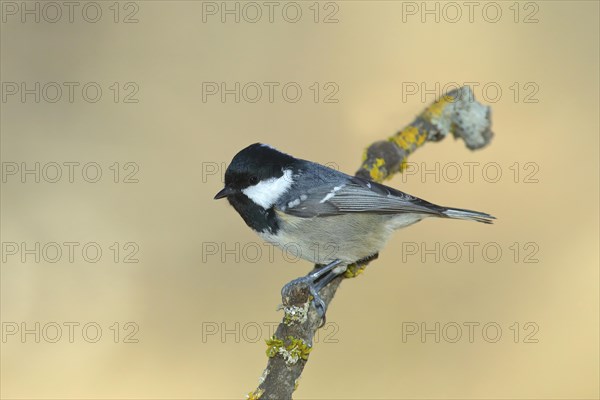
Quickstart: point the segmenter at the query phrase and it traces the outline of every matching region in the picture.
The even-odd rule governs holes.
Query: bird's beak
[[[215,200],[218,199],[224,198],[235,193],[236,191],[236,190],[230,187],[227,186],[224,188],[216,194],[214,198]]]

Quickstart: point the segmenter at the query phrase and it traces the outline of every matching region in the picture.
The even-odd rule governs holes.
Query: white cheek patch
[[[277,201],[292,185],[292,170],[284,170],[282,176],[278,178],[273,178],[260,182],[253,186],[243,189],[242,192],[243,193],[256,204],[259,205],[265,209],[267,209],[274,205]]]

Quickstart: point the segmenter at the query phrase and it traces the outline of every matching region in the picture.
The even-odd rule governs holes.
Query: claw
[[[311,285],[309,288],[310,292],[313,297],[313,303],[318,314],[321,320],[319,327],[320,328],[325,325],[326,317],[326,312],[327,306],[323,300],[320,296],[316,287]]]

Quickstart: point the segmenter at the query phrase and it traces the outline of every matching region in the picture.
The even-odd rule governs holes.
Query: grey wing
[[[360,178],[349,176],[334,170],[319,170],[328,175],[310,178],[303,175],[303,185],[295,188],[295,199],[289,196],[284,198],[276,207],[285,213],[299,217],[308,218],[318,216],[329,216],[352,213],[396,214],[403,213],[413,213],[437,215],[442,215],[444,208],[386,186]],[[330,182],[338,182],[337,187]]]

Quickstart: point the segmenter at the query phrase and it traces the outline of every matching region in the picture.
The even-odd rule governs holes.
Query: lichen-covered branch
[[[490,112],[490,108],[479,103],[475,100],[469,86],[449,92],[437,101],[428,106],[413,122],[397,133],[386,140],[375,142],[364,151],[362,164],[355,175],[380,182],[402,171],[408,156],[418,148],[431,141],[438,141],[451,134],[456,138],[462,138],[469,149],[478,149],[488,144],[492,138]],[[313,339],[321,321],[310,299],[308,287],[299,283],[282,294],[283,321],[279,325],[273,337],[267,341],[268,364],[260,379],[258,388],[248,395],[248,399],[291,399],[313,347]],[[345,274],[335,279],[321,291],[321,296],[327,306],[331,302],[342,280],[358,275],[367,265],[350,265]]]
[[[478,149],[488,144],[492,137],[490,113],[490,108],[475,101],[471,89],[466,86],[448,93],[425,109],[411,124],[386,140],[378,141],[369,146],[363,154],[363,163],[355,175],[380,182],[391,177],[396,173],[401,172],[409,155],[428,141],[438,141],[451,134],[456,138],[462,138],[469,149]]]

